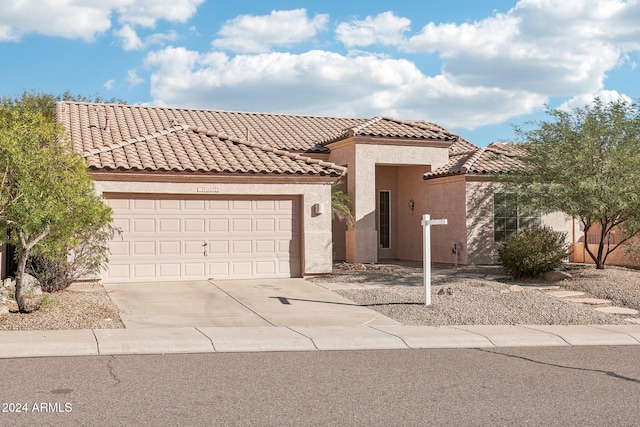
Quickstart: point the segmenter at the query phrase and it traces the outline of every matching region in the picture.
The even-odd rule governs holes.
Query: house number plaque
[[[219,187],[197,187],[197,192],[200,193],[219,193]]]

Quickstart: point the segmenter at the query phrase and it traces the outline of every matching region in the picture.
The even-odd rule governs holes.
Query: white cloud
[[[367,16],[364,21],[355,20],[349,23],[342,23],[338,25],[336,29],[337,39],[348,47],[363,46],[367,46],[376,44],[389,45],[397,45],[403,42],[404,38],[403,34],[409,30],[411,21],[409,19],[395,16],[392,12],[385,12],[373,17]]]
[[[123,49],[128,51],[135,50],[141,50],[143,47],[143,43],[136,31],[130,25],[125,25],[121,28],[113,31],[114,35],[121,40],[121,42]]]
[[[114,36],[119,39],[123,49],[128,51],[141,50],[145,49],[153,45],[158,45],[162,46],[171,41],[175,41],[177,38],[177,33],[174,31],[170,31],[166,33],[155,33],[147,36],[143,41],[138,35],[135,29],[127,24],[121,28],[113,31]]]
[[[615,90],[601,90],[596,93],[590,94],[586,94],[575,96],[560,105],[557,109],[562,111],[569,112],[576,108],[581,108],[590,104],[594,101],[596,97],[603,101],[604,103],[608,103],[620,100],[630,103],[634,102],[630,97]]]
[[[106,81],[103,86],[106,88],[104,89],[110,90],[112,89],[115,83],[115,81],[114,79],[110,79]]]
[[[128,82],[130,87],[134,87],[145,82],[143,81],[145,80],[138,76],[137,71],[133,69],[127,71],[127,81]]]
[[[127,23],[144,27],[154,27],[157,21],[162,20],[184,23],[195,14],[198,6],[204,2],[204,0],[120,0],[116,3],[119,4],[116,9],[119,15],[119,22],[123,23]]]
[[[361,48],[346,55],[324,50],[309,51],[301,54],[271,52],[273,47],[288,45],[311,39],[327,26],[327,18],[320,14],[311,20],[304,9],[275,12],[265,16],[241,16],[225,24],[212,46],[243,54],[234,55],[216,51],[206,53],[171,47],[148,53],[145,63],[151,69],[150,86],[154,102],[171,105],[257,111],[359,116],[387,115],[409,119],[426,119],[451,127],[471,129],[491,124],[497,124],[541,110],[550,97],[572,98],[563,105],[567,108],[589,102],[595,93],[604,99],[613,99],[619,93],[604,90],[606,77],[616,67],[633,67],[640,47],[640,0],[602,0],[595,4],[586,0],[521,0],[510,10],[476,22],[444,24],[429,23],[414,35],[408,34],[410,22],[389,12],[337,25],[335,37],[347,47]],[[413,62],[363,51],[374,45],[394,45],[404,52],[440,57],[441,71],[428,76]]]
[[[444,62],[443,69],[450,79],[464,86],[475,86],[494,87],[510,90],[520,89],[548,96],[570,96],[583,93],[591,93],[602,89],[607,72],[619,65],[621,56],[624,50],[640,50],[640,3],[636,1],[604,0],[595,3],[583,0],[522,0],[506,14],[498,14],[483,20],[472,23],[454,24],[428,24],[416,35],[409,39],[402,49],[415,53],[426,52],[438,52]]]
[[[147,54],[146,65],[155,69],[151,77],[151,94],[158,104],[240,110],[357,116],[389,115],[411,119],[428,119],[450,127],[460,126],[470,128],[490,123],[498,123],[515,114],[528,114],[545,101],[543,97],[522,91],[507,91],[477,87],[462,87],[448,80],[446,76],[427,77],[412,62],[371,55],[347,56],[325,51],[311,51],[298,55],[287,53],[271,53],[230,57],[220,51],[203,54],[181,48],[170,47]],[[485,108],[488,103],[496,108]]]
[[[33,33],[51,36],[92,41],[98,35],[110,29],[112,25],[112,16],[117,16],[119,22],[125,24],[152,27],[160,20],[184,22],[196,13],[196,8],[205,0],[136,0],[88,1],[62,0],[53,1],[31,0],[0,1],[0,41],[18,41],[24,34]]]
[[[324,14],[317,15],[312,19],[308,18],[306,9],[273,11],[268,15],[259,16],[241,15],[232,20],[226,22],[218,33],[221,37],[213,41],[212,45],[217,48],[239,53],[262,53],[270,51],[273,46],[290,46],[311,39],[326,28],[328,21],[328,15]]]

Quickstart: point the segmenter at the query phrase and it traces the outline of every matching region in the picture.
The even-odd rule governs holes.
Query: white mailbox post
[[[424,214],[422,219],[423,233],[423,270],[425,290],[425,306],[431,305],[431,244],[430,229],[431,225],[447,225],[447,219],[439,219],[431,220],[429,214]]]

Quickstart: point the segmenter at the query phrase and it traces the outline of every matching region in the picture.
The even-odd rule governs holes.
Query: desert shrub
[[[568,246],[565,240],[566,233],[555,231],[550,226],[537,226],[535,227],[521,229],[518,233],[508,236],[498,250],[498,260],[509,274],[517,278],[538,276],[546,272],[560,267],[569,255]]]
[[[109,248],[108,243],[120,231],[109,224],[96,231],[90,229],[86,234],[77,236],[75,247],[63,246],[57,246],[43,247],[28,259],[27,271],[39,281],[44,292],[53,292],[65,289],[80,278],[95,275],[108,262]]]
[[[36,255],[30,257],[27,266],[27,272],[33,276],[40,284],[43,292],[54,292],[66,289],[77,279],[73,273],[73,265],[62,257],[56,258],[49,256]]]

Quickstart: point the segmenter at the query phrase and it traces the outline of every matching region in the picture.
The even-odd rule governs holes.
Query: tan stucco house
[[[507,145],[496,144],[480,149],[452,132],[430,122],[398,120],[386,117],[348,118],[237,112],[146,106],[64,102],[57,105],[56,118],[66,129],[76,151],[84,155],[98,192],[113,210],[113,221],[123,232],[111,244],[111,258],[102,280],[113,282],[160,280],[226,278],[293,277],[330,272],[334,260],[369,263],[390,259],[422,260],[422,214],[448,219],[448,225],[432,229],[432,258],[434,262],[465,264],[493,262],[498,234],[515,218],[495,218],[497,190],[487,173],[508,169],[514,158]],[[353,201],[354,227],[331,220],[331,184],[340,179]],[[572,227],[564,218],[543,218],[563,230]]]

